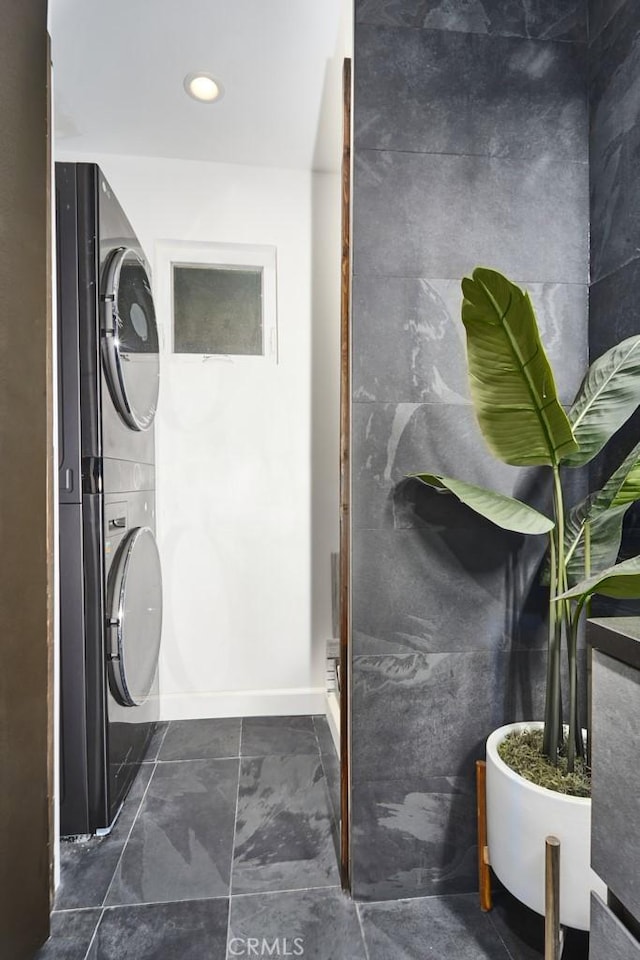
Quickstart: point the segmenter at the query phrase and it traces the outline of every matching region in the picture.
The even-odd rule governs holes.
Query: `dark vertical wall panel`
[[[589,343],[592,360],[624,338],[640,334],[640,173],[638,169],[638,154],[640,150],[640,6],[633,0],[593,0],[591,5],[590,64],[589,88],[590,100],[591,279],[589,321]],[[598,487],[640,439],[640,415],[636,414],[611,442],[592,466],[592,485]],[[640,509],[632,508],[626,518],[623,545],[623,557],[640,554]],[[595,613],[637,614],[640,610],[639,602],[598,600],[594,604]]]
[[[497,267],[532,290],[551,358],[561,372],[562,399],[571,402],[587,361],[588,167],[586,4],[579,0],[476,0],[356,0],[354,123],[353,448],[353,786],[352,809],[353,890],[357,897],[370,899],[471,891],[476,888],[473,765],[490,730],[505,721],[541,716],[545,634],[537,572],[544,543],[509,535],[403,478],[420,467],[484,484],[543,505],[547,494],[537,472],[505,467],[486,452],[469,402],[460,311],[460,279],[479,264]]]
[[[49,904],[49,825],[48,762],[50,583],[49,549],[51,452],[49,375],[50,367],[50,322],[48,314],[47,81],[46,0],[11,0],[3,4],[0,37],[0,127],[2,134],[0,169],[0,540],[2,560],[0,583],[1,659],[0,688],[0,955],[15,960],[28,960],[47,935]]]

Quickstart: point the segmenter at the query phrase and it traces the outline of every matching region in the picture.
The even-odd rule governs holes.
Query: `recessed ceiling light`
[[[213,102],[220,99],[224,95],[224,90],[221,83],[208,74],[202,73],[193,73],[186,76],[184,82],[184,87],[187,93],[193,98],[202,102]]]

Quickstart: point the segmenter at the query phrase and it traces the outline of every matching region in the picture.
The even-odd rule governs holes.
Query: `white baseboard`
[[[288,690],[227,691],[221,692],[187,693],[160,694],[160,719],[164,721],[249,716],[324,715],[326,696],[324,688],[303,688]]]
[[[328,723],[338,757],[340,757],[340,706],[337,691],[326,691],[325,702],[325,711]]]

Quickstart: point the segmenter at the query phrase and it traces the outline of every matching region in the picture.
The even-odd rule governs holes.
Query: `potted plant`
[[[585,733],[579,715],[578,635],[582,611],[594,592],[616,597],[640,596],[640,556],[616,565],[625,513],[640,496],[640,443],[636,446],[603,487],[567,511],[563,483],[567,471],[588,464],[638,407],[640,400],[640,337],[632,337],[613,347],[591,365],[568,413],[559,401],[553,373],[541,341],[533,306],[527,293],[496,271],[478,267],[463,283],[462,321],[465,327],[471,395],[480,429],[492,453],[506,464],[547,468],[553,488],[553,511],[550,517],[519,500],[455,479],[424,472],[413,476],[437,491],[452,496],[500,527],[523,534],[549,536],[549,549],[546,576],[549,585],[548,646],[544,721],[513,724],[493,732],[487,742],[487,805],[489,858],[500,880],[518,898],[539,913],[544,913],[544,838],[553,833],[561,839],[561,923],[588,930],[590,889],[603,887],[589,867],[590,805]],[[568,656],[568,691],[566,717],[562,712],[561,672],[563,648]]]

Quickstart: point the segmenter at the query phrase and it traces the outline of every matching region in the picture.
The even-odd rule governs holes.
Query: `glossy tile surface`
[[[410,476],[417,472],[440,474],[490,488],[509,496],[515,496],[542,509],[547,505],[550,477],[549,472],[535,468],[523,469],[506,465],[492,456],[480,431],[473,408],[469,405],[447,404],[359,403],[353,405],[353,523],[355,528],[372,529],[383,527],[406,528],[452,519],[451,499],[431,491]],[[467,508],[465,516],[473,526],[474,514]],[[498,540],[503,536],[491,523],[491,531]]]
[[[60,849],[61,867],[61,883],[55,897],[55,909],[60,910],[85,907],[99,906],[103,903],[111,882],[153,771],[151,764],[144,763],[141,767],[114,827],[108,836],[77,842],[61,841]]]
[[[588,237],[585,228],[588,212],[588,165],[551,162],[544,156],[529,160],[358,150],[355,156],[353,247],[355,273],[388,276],[459,278],[470,273],[479,262],[528,281],[586,283],[588,261]]]
[[[137,820],[112,883],[106,902],[111,905],[228,896],[239,765],[239,760],[192,760],[172,763],[158,763]]]
[[[246,757],[261,757],[271,755],[318,754],[319,749],[312,718],[308,716],[293,716],[289,717],[253,717],[244,719],[242,725],[241,756]]]
[[[239,756],[241,722],[240,718],[173,721],[168,725],[168,729],[158,757],[159,761],[198,759],[230,758]]]
[[[423,960],[428,957],[438,960],[512,960],[489,917],[478,909],[477,895],[399,901],[362,905],[360,909],[370,960]]]
[[[353,782],[420,779],[425,776],[473,776],[475,760],[484,756],[484,741],[492,730],[508,721],[541,716],[543,708],[544,651],[506,653],[483,651],[466,653],[411,654],[376,656],[358,656],[354,658],[352,733],[354,748],[352,758]]]
[[[637,157],[640,146],[640,10],[636,3],[626,3],[618,9],[592,45],[590,53],[591,72],[590,83],[591,125],[590,149],[591,163],[591,259],[593,280],[598,280],[637,257],[640,244],[640,202],[637,189]]]
[[[325,890],[313,890],[290,893],[268,894],[232,898],[227,960],[231,960],[252,938],[262,943],[265,939],[270,945],[279,940],[280,955],[299,956],[313,960],[367,960],[355,904],[336,888]]]
[[[355,784],[353,789],[354,877],[354,894],[358,899],[375,900],[471,892],[477,888],[477,866],[475,816],[475,786],[472,778],[425,778],[405,781],[391,780]]]
[[[458,404],[471,403],[465,359],[465,334],[460,315],[462,300],[460,278],[451,280],[387,277],[355,276],[353,286],[353,400],[358,401],[394,401]],[[588,310],[586,284],[540,284],[514,279],[530,292],[539,323],[541,336],[552,365],[559,373],[557,386],[563,403],[571,403],[581,383],[587,361],[587,344],[584,334]],[[572,338],[572,351],[566,350],[565,338]]]
[[[607,24],[619,9],[627,3],[632,3],[634,0],[589,0],[589,42],[593,43]]]
[[[586,7],[582,0],[501,0],[356,0],[356,20],[360,23],[364,22],[443,30],[474,32],[482,34],[528,37],[585,42],[587,37]]]
[[[586,46],[556,43],[446,31],[397,29],[363,25],[358,28],[359,67],[354,97],[357,106],[354,135],[356,148],[412,151],[424,153],[517,157],[543,156],[549,159],[586,162],[588,155],[588,128],[586,82]]]
[[[463,479],[519,498],[548,512],[549,485],[541,470],[516,470],[497,461],[488,451],[470,409],[459,281],[479,264],[500,270],[531,292],[563,402],[570,405],[581,382],[588,355],[589,222],[587,0],[356,0],[354,125],[352,497],[353,547],[353,761],[354,887],[370,898],[473,890],[473,842],[451,846],[451,830],[466,802],[450,785],[469,781],[487,734],[498,724],[542,713],[546,598],[537,578],[546,543],[501,531],[463,506],[407,477],[419,470]],[[570,500],[586,492],[585,474],[570,476]]]
[[[402,530],[359,530],[354,533],[353,570],[360,586],[353,604],[353,655],[470,653],[545,648],[547,640],[544,613],[545,592],[540,583],[540,569],[545,549],[544,542],[492,530],[488,522],[467,516],[469,510],[452,500],[446,502],[438,518],[422,528]],[[459,569],[465,569],[464,591],[458,586]],[[444,497],[427,494],[436,500],[433,511]]]
[[[50,938],[37,954],[34,960],[84,960],[101,915],[100,908],[59,913],[54,913],[51,918],[51,934]]]
[[[100,922],[94,944],[87,960],[216,960],[224,958],[228,918],[228,900],[222,899],[123,907],[106,910]]]
[[[152,736],[145,755],[145,762],[154,762],[157,760],[158,754],[163,742],[169,725],[167,721],[157,722],[155,731]]]
[[[333,818],[318,749],[315,755],[270,756],[242,760],[232,878],[232,894],[261,891],[297,889],[335,885],[339,883],[332,833]]]

